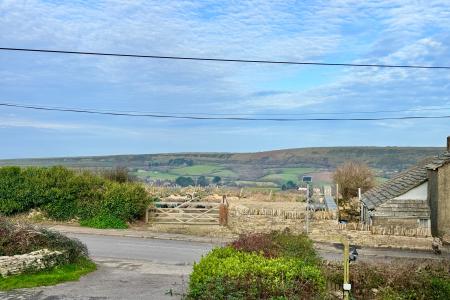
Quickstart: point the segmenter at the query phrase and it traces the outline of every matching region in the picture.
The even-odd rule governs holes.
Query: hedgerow
[[[198,263],[194,265],[193,272],[190,278],[188,297],[192,299],[270,299],[281,297],[288,299],[310,299],[320,295],[324,292],[325,282],[320,270],[317,266],[310,265],[297,259],[284,257],[276,258],[268,258],[256,253],[239,251],[231,247],[215,248]]]
[[[226,247],[214,249],[198,263],[194,265],[194,269],[190,279],[188,298],[193,299],[321,299],[325,291],[325,280],[320,269],[320,261],[317,257],[311,241],[305,235],[293,235],[286,232],[274,232],[269,234],[254,234],[243,236]]]
[[[39,167],[22,168],[16,167],[2,167],[0,171],[0,214],[9,215],[28,211],[33,208],[39,208],[50,218],[56,220],[69,220],[77,218],[84,224],[99,223],[97,218],[106,216],[110,219],[102,225],[109,224],[114,227],[123,228],[125,224],[142,216],[145,208],[151,200],[143,187],[136,183],[118,183],[88,172],[76,172],[63,167],[53,167],[49,168]]]

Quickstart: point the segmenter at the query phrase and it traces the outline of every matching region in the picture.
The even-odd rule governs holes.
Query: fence
[[[196,198],[185,201],[186,199],[178,200],[182,202],[177,202],[173,199],[170,200],[175,202],[162,201],[153,203],[153,205],[147,209],[146,218],[147,223],[151,222],[155,224],[174,224],[197,225],[226,225],[228,218],[228,205],[225,200],[221,202],[220,201],[216,202],[211,201],[205,202],[201,202],[201,199]]]
[[[291,210],[275,209],[257,208],[239,207],[240,206],[233,208],[233,212],[238,215],[250,215],[273,216],[280,216],[286,219],[304,219],[305,217],[305,210]]]
[[[407,228],[400,226],[375,226],[367,224],[357,223],[349,223],[347,224],[338,224],[338,228],[341,230],[367,231],[372,233],[370,234],[385,235],[405,236],[410,237],[427,237],[431,236],[430,228]]]

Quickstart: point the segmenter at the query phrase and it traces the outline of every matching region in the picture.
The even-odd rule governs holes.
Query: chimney
[[[449,152],[450,154],[450,136],[448,136],[447,139],[447,152]]]

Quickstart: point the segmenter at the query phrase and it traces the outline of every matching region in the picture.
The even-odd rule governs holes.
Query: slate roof
[[[370,210],[389,200],[399,196],[418,186],[427,181],[427,169],[435,170],[445,164],[450,162],[450,152],[446,152],[438,156],[432,157],[423,161],[417,165],[401,173],[382,184],[370,190],[363,194],[361,200]]]
[[[369,208],[367,209],[373,209],[377,206],[389,200],[399,196],[427,181],[427,168],[423,165],[419,165],[399,174],[391,179],[376,187],[371,189],[362,195],[361,201]]]
[[[435,170],[444,165],[445,164],[450,162],[450,152],[446,152],[442,154],[441,154],[433,159],[430,163],[426,165],[427,170],[428,169]]]

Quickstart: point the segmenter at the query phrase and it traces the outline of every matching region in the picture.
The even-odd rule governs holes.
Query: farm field
[[[313,184],[326,184],[331,182],[331,173],[336,166],[348,160],[356,160],[365,162],[375,170],[379,183],[413,165],[422,159],[440,153],[443,148],[433,147],[326,147],[322,148],[302,148],[250,153],[184,153],[162,154],[147,154],[77,157],[15,159],[0,160],[0,166],[12,165],[23,166],[46,166],[61,165],[73,168],[99,169],[110,168],[119,166],[128,168],[131,174],[146,182],[161,181],[173,182],[178,176],[189,176],[195,179],[202,175],[211,180],[215,176],[220,176],[224,185],[231,186],[243,186],[263,188],[272,188],[279,187],[288,181],[298,183],[303,175],[309,175],[313,177]]]

